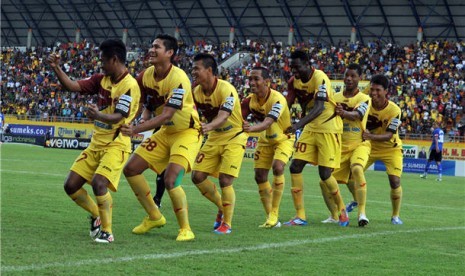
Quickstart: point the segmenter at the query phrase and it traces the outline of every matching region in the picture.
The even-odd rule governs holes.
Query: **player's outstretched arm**
[[[60,82],[64,87],[66,89],[70,91],[81,92],[81,88],[77,81],[74,81],[69,78],[63,71],[60,66],[60,56],[55,53],[51,53],[47,58],[47,62],[52,68],[56,74]]]

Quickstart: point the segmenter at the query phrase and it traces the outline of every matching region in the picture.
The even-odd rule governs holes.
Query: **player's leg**
[[[222,191],[223,217],[223,221],[219,228],[215,230],[215,233],[222,234],[228,234],[231,232],[232,220],[234,212],[236,200],[235,192],[232,185],[235,178],[239,176],[242,161],[245,151],[245,145],[237,144],[226,144],[226,145],[219,147],[221,152],[221,159],[219,171],[219,181]]]
[[[291,178],[291,193],[294,205],[296,212],[296,216],[289,221],[283,224],[289,226],[300,225],[304,226],[308,224],[306,220],[305,207],[304,209],[303,191],[304,187],[303,186],[304,183],[302,173],[303,169],[308,162],[303,160],[294,158],[291,162],[290,168]]]
[[[162,173],[157,175],[156,182],[156,192],[153,198],[154,201],[158,208],[162,207],[161,206],[162,197],[163,197],[165,191],[164,174],[164,170]]]
[[[109,190],[116,192],[118,188],[122,170],[128,159],[130,153],[114,148],[103,151],[99,151],[100,159],[99,166],[96,170],[91,183],[97,202],[102,225],[101,233],[95,240],[96,242],[105,243],[109,243],[113,241],[112,226],[112,218],[113,200]]]
[[[358,206],[358,224],[362,227],[368,224],[370,222],[366,216],[366,209],[367,187],[367,183],[364,172],[364,168],[369,160],[369,155],[371,148],[370,144],[365,142],[360,145],[354,150],[350,161],[351,163],[351,175],[354,180],[355,190],[356,196],[355,196]]]
[[[387,172],[391,189],[390,195],[392,206],[392,215],[391,222],[394,224],[404,224],[400,218],[400,212],[402,197],[403,192],[400,179],[402,174],[403,164],[403,156],[401,150],[395,149],[397,150],[390,151],[383,154],[381,159],[384,163],[386,167],[386,172]]]
[[[391,192],[390,194],[392,206],[392,215],[391,222],[394,224],[403,224],[402,220],[400,218],[400,210],[402,198],[402,192],[403,194],[402,188],[400,182],[400,177],[398,176],[392,175],[388,175],[391,188]]]
[[[179,241],[184,241],[193,240],[195,236],[190,227],[188,216],[188,207],[186,195],[181,185],[182,180],[188,166],[188,160],[182,156],[176,155],[175,156],[171,156],[170,161],[166,169],[165,176],[165,184],[169,195],[172,202],[172,206],[174,211],[180,228],[178,236],[176,240]]]
[[[272,195],[273,191],[270,183],[268,179],[268,175],[272,165],[272,159],[274,151],[270,151],[271,147],[267,146],[263,146],[259,144],[254,154],[254,170],[255,174],[254,178],[258,186],[258,190],[262,204],[264,208],[267,219],[271,211],[272,201]],[[259,227],[266,227],[266,223],[259,225]]]
[[[340,213],[339,218],[339,225],[346,226],[349,224],[349,219],[345,209],[345,205],[342,196],[340,192],[338,183],[336,179],[332,174],[333,170],[340,167],[341,155],[341,135],[332,133],[314,133],[316,140],[315,142],[318,150],[317,157],[318,170],[321,181],[323,181],[327,187]]]
[[[232,185],[235,178],[234,176],[222,173],[220,173],[219,177],[219,181],[221,188],[222,192],[223,216],[223,220],[221,224],[218,228],[213,231],[218,234],[227,234],[231,233],[232,221],[235,206],[236,198],[234,189]]]
[[[207,144],[206,143],[198,154],[194,164],[193,170],[191,176],[191,180],[199,190],[202,195],[217,206],[218,210],[215,221],[213,227],[215,229],[219,227],[221,223],[223,216],[223,205],[221,196],[216,187],[216,185],[207,177],[213,173],[214,176],[217,176],[218,172],[218,165],[220,162],[220,157],[218,148]]]
[[[339,210],[337,205],[332,197],[331,192],[327,185],[324,181],[320,180],[320,187],[325,203],[327,207],[330,212],[330,217],[322,222],[325,223],[339,223]],[[332,173],[332,175],[336,180],[339,184],[348,184],[350,175],[350,159],[352,155],[352,151],[349,151],[342,154],[340,163],[339,168],[335,169]]]
[[[271,166],[273,171],[273,187],[271,207],[271,211],[269,215],[266,223],[266,227],[270,228],[279,227],[281,224],[279,220],[279,210],[283,192],[284,191],[285,183],[284,170],[287,163],[290,159],[294,150],[294,139],[289,139],[278,144],[274,150],[271,146],[270,149],[270,155],[269,159],[273,159]]]
[[[163,217],[151,196],[150,187],[146,179],[143,174],[144,171],[149,168],[149,164],[143,156],[147,156],[140,151],[138,151],[139,147],[138,147],[135,152],[130,158],[123,170],[125,176],[130,186],[138,200],[148,215],[148,220],[153,222],[160,221]],[[133,233],[141,234],[139,230],[133,229]],[[144,233],[150,229],[147,229]]]
[[[256,168],[254,169],[255,175],[255,182],[257,183],[259,195],[260,195],[260,199],[264,208],[267,219],[269,217],[268,216],[271,211],[272,192],[273,192],[270,182],[268,181],[268,177],[269,169],[260,168]],[[259,225],[264,227],[266,223],[262,225]]]
[[[438,176],[436,180],[438,181],[442,181],[442,163],[441,165],[442,157],[442,152],[437,153],[436,151],[435,160],[437,165],[438,171]]]
[[[98,206],[83,187],[86,182],[90,183],[98,163],[94,158],[94,152],[85,149],[76,159],[72,166],[64,184],[64,189],[68,196],[79,206],[85,210],[90,214],[90,235],[94,240],[100,232],[101,222],[99,214]]]
[[[193,240],[195,236],[190,227],[188,215],[188,208],[186,195],[181,185],[184,174],[190,172],[194,164],[201,145],[200,137],[198,131],[194,129],[190,129],[173,135],[166,135],[165,139],[169,142],[169,162],[166,168],[165,177],[165,185],[171,200],[172,204],[180,229],[176,241],[188,241]]]
[[[425,167],[423,174],[420,175],[420,177],[426,179],[428,172],[430,164],[435,158],[435,150],[430,150],[428,159],[426,164]]]

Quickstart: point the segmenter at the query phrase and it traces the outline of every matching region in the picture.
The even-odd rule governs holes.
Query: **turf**
[[[310,224],[306,227],[283,227],[273,230],[257,228],[266,220],[254,180],[252,160],[244,160],[240,176],[234,183],[237,198],[232,235],[222,236],[212,233],[212,226],[216,213],[215,206],[203,197],[186,176],[183,183],[188,198],[190,221],[197,238],[194,242],[180,243],[175,241],[178,228],[168,195],[164,195],[161,209],[169,222],[164,228],[154,229],[146,235],[133,235],[130,230],[140,223],[145,214],[123,176],[118,191],[114,193],[113,226],[115,242],[111,244],[96,244],[89,238],[87,214],[70,200],[63,191],[63,182],[73,161],[78,155],[79,151],[50,149],[26,145],[2,144],[1,149],[1,275],[141,275],[145,274],[168,275],[211,275],[215,274],[234,275],[349,275],[358,274],[397,275],[463,275],[465,256],[465,178],[444,176],[442,182],[436,182],[434,176],[424,180],[413,174],[403,174],[402,181],[404,194],[401,215],[405,225],[390,225],[391,206],[387,178],[384,172],[367,171],[368,191],[367,215],[371,223],[365,228],[358,228],[355,213],[351,213],[351,224],[347,228],[319,223],[329,216],[320,194],[317,171],[314,167],[305,167],[305,206]],[[286,221],[295,215],[291,197],[289,173],[286,169],[286,185],[280,212],[281,221]],[[347,204],[350,199],[348,190],[341,184],[341,191]],[[146,171],[146,177],[154,184],[156,174]]]

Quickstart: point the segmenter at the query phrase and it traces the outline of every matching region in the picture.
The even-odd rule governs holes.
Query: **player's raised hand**
[[[133,129],[131,124],[127,125],[129,124],[123,124],[120,128],[121,133],[123,133],[123,135],[128,136],[132,136],[133,134]]]
[[[56,68],[56,67],[60,66],[60,55],[59,55],[56,53],[51,53],[47,58],[47,62],[52,68]]]

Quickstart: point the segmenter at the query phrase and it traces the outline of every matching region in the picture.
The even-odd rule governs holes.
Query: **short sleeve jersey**
[[[438,141],[438,146],[440,151],[442,151],[443,147],[444,139],[444,133],[440,128],[436,128],[435,130],[434,128],[433,134],[432,143],[430,147],[430,150],[434,150],[436,149],[436,145],[435,140],[436,138]]]
[[[259,142],[264,145],[273,145],[293,137],[284,133],[291,125],[290,113],[286,98],[278,91],[270,89],[265,102],[260,105],[258,97],[254,94],[249,95],[245,101],[249,101],[249,112],[253,114],[254,118],[258,121],[262,122],[267,117],[271,117],[274,121],[269,128],[261,132]]]
[[[116,147],[128,152],[131,152],[131,137],[123,135],[120,131],[120,127],[124,124],[129,124],[134,120],[139,108],[141,94],[137,82],[130,74],[126,73],[117,83],[112,83],[109,76],[101,74],[95,74],[90,78],[77,81],[81,88],[81,92],[84,94],[98,95],[98,100],[97,105],[100,111],[105,114],[122,113],[123,119],[114,124],[109,124],[96,120],[94,122],[93,133],[89,149],[94,150],[103,150],[109,147]]]
[[[392,101],[388,101],[388,105],[381,110],[377,110],[371,106],[367,122],[367,128],[371,133],[376,134],[381,134],[392,131],[393,135],[389,141],[371,141],[372,151],[381,151],[384,149],[388,149],[397,148],[402,149],[402,142],[398,134],[398,129],[401,123],[401,111],[399,107]]]
[[[190,128],[200,129],[200,123],[199,116],[194,103],[190,81],[184,71],[177,67],[172,65],[166,76],[160,81],[155,81],[155,67],[151,66],[144,71],[140,73],[137,79],[141,88],[142,95],[146,100],[146,106],[150,106],[150,110],[154,111],[162,105],[173,108],[177,110],[170,121],[165,123],[161,128],[169,134],[177,133]]]
[[[360,92],[352,97],[348,98],[343,95],[343,91],[335,94],[335,99],[336,103],[340,104],[347,111],[355,111],[361,116],[361,120],[354,120],[343,119],[342,149],[343,152],[353,150],[363,141],[362,134],[366,127],[367,119],[368,117],[371,100],[369,96]]]
[[[240,101],[236,89],[227,81],[216,79],[213,93],[208,96],[203,92],[201,85],[197,85],[194,89],[194,101],[200,113],[210,122],[215,118],[220,110],[227,111],[230,115],[225,123],[218,128],[211,131],[208,135],[207,143],[212,143],[218,145],[223,145],[231,143],[246,145],[248,135],[244,133],[242,127],[243,123],[242,119]]]
[[[315,69],[311,78],[307,83],[303,83],[300,79],[291,78],[292,85],[289,87],[290,93],[294,93],[305,112],[306,113],[314,106],[316,98],[320,99],[324,101],[324,110],[319,116],[305,126],[304,129],[309,131],[323,133],[342,133],[342,119],[336,115],[335,110],[336,104],[334,100],[334,92],[331,86],[331,82],[327,76],[323,71]],[[318,92],[318,88],[324,82],[326,85],[326,93]]]

